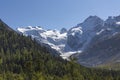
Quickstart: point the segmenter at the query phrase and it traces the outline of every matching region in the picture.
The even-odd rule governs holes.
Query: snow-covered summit
[[[27,27],[21,27],[17,28],[17,30],[23,33],[28,32],[26,31],[31,31],[35,30],[36,31],[40,31],[44,32],[44,28],[43,30],[40,26],[31,27],[33,26],[29,26]]]

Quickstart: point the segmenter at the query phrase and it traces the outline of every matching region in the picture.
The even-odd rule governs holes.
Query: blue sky
[[[120,0],[0,0],[0,18],[10,26],[14,29],[18,28],[16,27],[32,26],[41,26],[47,29],[60,29],[63,27],[68,28],[68,29],[78,24],[79,23],[83,22],[88,16],[92,15],[96,15],[102,18],[102,19],[106,19],[109,16],[115,16],[120,15]]]

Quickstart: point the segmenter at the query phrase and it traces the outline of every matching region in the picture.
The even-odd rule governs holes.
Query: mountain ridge
[[[22,33],[27,36],[28,35],[32,36],[32,37],[37,39],[38,42],[43,43],[48,45],[52,48],[57,50],[60,54],[65,55],[63,54],[73,53],[73,54],[77,52],[81,52],[81,50],[85,49],[81,47],[83,47],[83,44],[85,48],[89,43],[90,42],[92,37],[95,37],[93,36],[97,34],[94,34],[101,29],[98,28],[99,25],[103,25],[103,20],[96,16],[89,16],[84,22],[79,24],[76,26],[72,28],[67,31],[68,30],[64,29],[64,34],[60,32],[62,31],[52,30],[46,30],[42,28],[38,29],[37,28],[35,29],[36,28],[31,26],[29,27],[24,28],[22,27],[23,28],[18,28],[17,31]],[[67,59],[70,55],[68,56],[67,54],[68,57],[66,57]],[[95,29],[92,28],[95,27]],[[97,31],[95,30],[96,28],[97,30]],[[91,26],[90,28],[88,27]],[[84,28],[85,27],[87,28]]]
[[[24,35],[29,35],[32,36],[34,38],[35,37],[36,39],[38,39],[38,42],[43,43],[49,45],[49,47],[53,48],[54,49],[60,53],[58,55],[59,55],[65,59],[69,59],[69,57],[73,55],[74,56],[74,54],[76,54],[75,57],[78,59],[78,61],[81,64],[85,65],[85,66],[93,66],[93,65],[96,66],[97,65],[103,64],[102,64],[100,59],[103,59],[104,60],[104,59],[107,60],[107,58],[102,58],[102,56],[100,56],[100,55],[102,55],[102,53],[99,53],[99,55],[97,55],[97,53],[95,53],[96,54],[96,56],[93,55],[93,56],[92,56],[93,58],[90,57],[92,54],[90,53],[92,51],[92,48],[91,47],[98,44],[97,43],[102,42],[101,44],[106,40],[109,40],[109,38],[112,38],[113,39],[113,37],[120,33],[120,16],[114,16],[113,18],[112,16],[109,16],[108,19],[105,20],[102,20],[102,19],[96,16],[89,16],[87,19],[84,20],[82,23],[78,24],[77,25],[69,29],[69,30],[64,29],[65,32],[64,33],[62,33],[60,31],[57,31],[57,30],[45,30],[41,28],[41,30],[43,30],[43,31],[38,31],[38,30],[30,30],[30,29],[27,29],[28,31],[23,32],[21,30],[18,30],[19,32],[22,32]],[[95,58],[96,56],[100,56],[100,59],[96,60],[97,62],[94,61],[94,58],[97,59]],[[83,56],[83,55],[86,56],[86,54],[90,56],[86,57],[90,59],[87,59],[86,58],[84,59],[81,56]],[[108,48],[110,46],[112,46],[113,44],[109,44]],[[99,49],[99,51],[101,50],[102,51],[102,49],[101,48],[98,48]],[[32,31],[36,33],[31,33]],[[25,29],[25,28],[21,28],[21,29]],[[106,55],[109,56],[110,54]],[[107,42],[106,42],[106,45],[107,45]],[[98,45],[98,47],[101,45]],[[110,51],[107,51],[111,53]],[[79,53],[79,54],[76,54],[76,53]],[[112,59],[112,58],[109,58],[109,59]],[[96,51],[94,50],[94,52]],[[105,52],[104,52],[105,55]],[[105,62],[105,61],[102,61]],[[31,28],[32,29],[32,27]]]

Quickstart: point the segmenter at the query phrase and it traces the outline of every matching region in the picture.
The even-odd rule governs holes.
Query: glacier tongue
[[[73,51],[72,53],[72,51],[64,53],[60,55],[63,59],[65,59],[69,60],[69,57],[72,55],[77,53],[78,54],[82,53],[81,49],[80,51]]]

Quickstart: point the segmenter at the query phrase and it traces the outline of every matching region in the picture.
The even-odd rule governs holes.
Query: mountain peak
[[[77,27],[82,27],[82,30],[85,31],[92,30],[97,26],[103,25],[104,21],[100,18],[96,16],[89,16],[88,18],[84,20],[84,22],[77,25]]]
[[[61,35],[62,34],[67,32],[67,29],[66,28],[62,28],[60,31]]]
[[[95,15],[96,16],[90,16],[84,21],[88,21],[100,19],[99,17]]]

